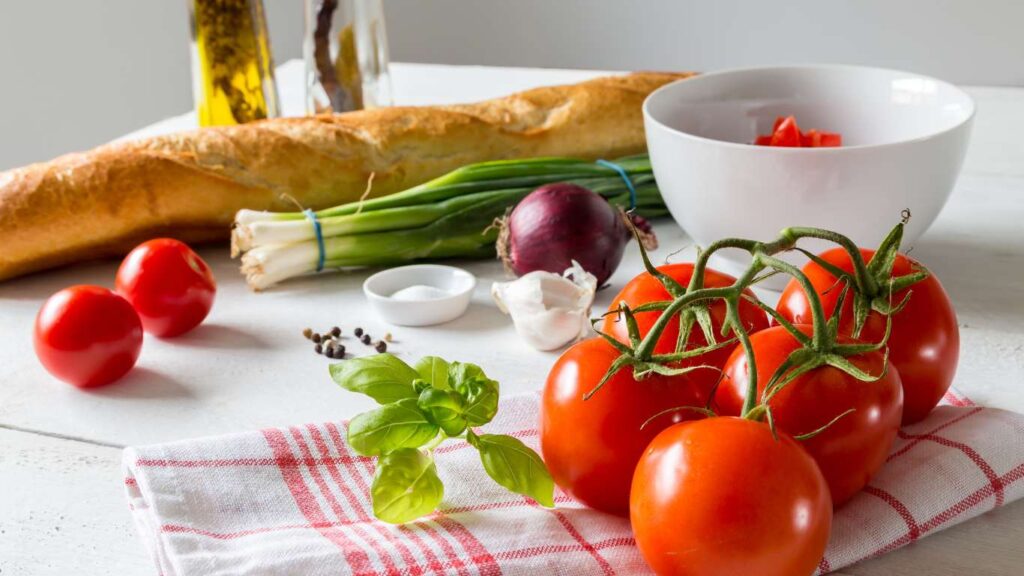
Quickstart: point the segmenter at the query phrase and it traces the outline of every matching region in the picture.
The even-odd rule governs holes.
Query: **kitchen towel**
[[[344,442],[344,425],[337,423],[302,426],[125,449],[125,486],[140,535],[163,576],[284,575],[504,575],[649,574],[632,538],[628,521],[587,509],[556,492],[556,509],[544,509],[495,485],[483,472],[476,451],[455,440],[437,449],[438,469],[447,490],[441,511],[416,522],[397,527],[373,520],[368,495],[374,460],[353,454]],[[887,552],[1024,496],[1024,415],[972,405],[967,399],[952,392],[927,420],[901,430],[887,465],[864,491],[836,513],[830,544],[817,572],[824,573]],[[483,431],[512,434],[536,449],[538,395],[505,399],[496,419]]]

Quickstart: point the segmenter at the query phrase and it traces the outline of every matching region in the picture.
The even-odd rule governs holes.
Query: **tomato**
[[[41,308],[36,318],[34,328],[34,346],[36,354],[43,366],[55,377],[76,386],[85,388],[103,385],[117,380],[133,367],[140,353],[143,337],[142,327],[137,313],[125,299],[107,289],[96,286],[80,285],[64,289],[50,297]]]
[[[540,444],[545,461],[557,485],[574,498],[592,508],[620,515],[628,514],[630,485],[634,468],[645,447],[664,428],[674,423],[700,416],[693,411],[675,411],[655,419],[641,429],[650,418],[666,410],[683,406],[704,406],[708,400],[701,389],[690,382],[689,374],[670,377],[654,375],[640,381],[635,380],[629,367],[620,370],[599,390],[586,401],[582,397],[595,387],[619,354],[613,347],[599,337],[577,343],[561,355],[550,372],[542,396],[540,415]]]
[[[778,147],[801,147],[801,133],[794,117],[790,116],[780,122],[773,132],[770,145]]]
[[[658,575],[701,576],[731,576],[750,573],[760,576],[800,576],[812,574],[823,556],[831,528],[832,506],[827,486],[816,464],[797,442],[784,433],[776,440],[766,424],[733,417],[716,417],[674,425],[660,433],[648,447],[637,466],[632,485],[630,515],[636,542],[646,562]]]
[[[770,134],[756,136],[754,144],[765,146],[798,147],[838,147],[842,145],[841,135],[837,133],[821,132],[815,129],[804,132],[800,131],[794,116],[777,117]]]
[[[853,364],[869,374],[886,374],[874,382],[863,382],[831,366],[818,367],[796,378],[775,395],[769,402],[777,429],[795,436],[815,431],[850,409],[856,410],[843,417],[818,435],[800,442],[818,464],[827,483],[835,506],[840,506],[862,489],[886,461],[900,425],[903,395],[899,375],[880,352],[870,352],[846,358]],[[751,335],[751,343],[758,373],[759,398],[770,378],[792,352],[802,347],[801,343],[780,325]],[[716,406],[722,414],[740,415],[748,384],[748,358],[741,346],[734,352],[724,369],[724,375],[715,397]],[[811,326],[797,326],[805,334],[812,334]],[[841,339],[840,343],[852,343],[850,339]]]
[[[924,419],[942,398],[950,386],[956,371],[959,353],[959,332],[956,316],[950,300],[937,278],[930,274],[926,279],[892,296],[893,303],[900,303],[909,290],[911,296],[906,306],[893,316],[889,346],[889,359],[899,372],[903,384],[904,398],[903,424],[910,424]],[[821,299],[827,315],[833,316],[841,290],[835,289],[836,277],[813,261],[802,268]],[[793,323],[811,323],[809,305],[802,287],[792,279],[782,294],[777,309],[782,316]],[[884,315],[871,311],[859,339],[870,342],[878,342],[884,337],[886,321]],[[820,254],[823,260],[852,273],[853,267],[847,252],[839,247]],[[898,255],[893,268],[893,276],[902,276],[913,272],[918,263],[903,255]],[[840,332],[846,334],[853,333],[852,298],[848,298],[840,319]],[[869,261],[875,251],[860,249],[865,261]]]
[[[620,302],[625,302],[631,309],[650,302],[672,300],[671,296],[660,282],[646,271],[631,280],[613,300],[609,311],[616,309]],[[740,318],[748,332],[755,332],[769,326],[766,313],[751,302],[744,300],[740,304]],[[658,354],[674,353],[679,335],[678,315],[667,326],[655,346],[654,352]],[[690,366],[705,365],[722,368],[732,349],[725,347],[688,360],[681,364]],[[690,283],[694,267],[692,263],[680,263],[661,266],[657,269],[685,287]],[[601,331],[624,343],[628,343],[629,339],[625,321],[610,313],[604,320]],[[704,287],[726,287],[735,283],[735,278],[711,269],[704,269]],[[726,304],[720,300],[715,300],[708,307],[716,336],[721,334],[721,328],[726,315]],[[657,311],[635,313],[641,337],[646,335],[662,313]],[[712,370],[696,370],[689,375],[704,383],[706,392],[710,390],[718,379],[718,373]],[[688,339],[687,350],[706,346],[707,342],[699,326],[695,324]],[[747,295],[754,297],[753,292],[748,290]]]
[[[116,279],[117,291],[135,307],[146,331],[159,337],[172,337],[187,332],[202,322],[211,309],[216,291],[216,283],[209,267],[193,250],[178,240],[163,238],[151,240],[139,245],[128,254],[119,267]]]

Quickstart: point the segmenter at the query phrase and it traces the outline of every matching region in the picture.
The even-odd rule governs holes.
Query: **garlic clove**
[[[492,287],[492,296],[501,310],[511,316],[516,331],[528,344],[539,350],[555,350],[590,333],[589,314],[596,290],[596,278],[574,262],[574,266],[561,275],[542,271],[533,271],[511,282],[495,283]]]

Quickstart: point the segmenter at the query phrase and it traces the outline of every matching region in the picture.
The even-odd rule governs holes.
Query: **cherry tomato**
[[[904,398],[903,425],[918,422],[926,417],[949,389],[956,371],[959,353],[959,333],[956,316],[950,300],[937,278],[930,274],[926,279],[891,297],[894,303],[901,302],[909,290],[911,296],[906,307],[893,316],[889,346],[889,359],[899,372],[903,384]],[[810,323],[811,318],[808,301],[801,286],[794,279],[786,287],[776,308],[781,315],[793,323]],[[802,268],[817,292],[829,317],[833,316],[841,290],[835,289],[836,277],[813,261]],[[860,335],[861,341],[876,342],[884,337],[886,321],[883,315],[871,311]],[[839,247],[818,255],[844,271],[853,272],[853,267],[847,252]],[[913,272],[917,263],[903,255],[898,255],[893,268],[893,276],[902,276]],[[850,335],[853,331],[852,299],[848,298],[840,319],[840,332]],[[875,251],[860,249],[865,261],[869,261]]]
[[[766,424],[732,417],[718,417],[678,424],[663,431],[653,440],[638,463],[632,485],[630,515],[636,542],[646,562],[658,575],[701,576],[731,576],[751,573],[760,576],[803,576],[812,574],[818,565],[828,541],[832,518],[832,506],[827,486],[815,463],[796,441],[782,432],[776,441]]]
[[[629,367],[620,370],[599,390],[586,401],[582,397],[595,387],[619,354],[613,347],[599,337],[577,343],[562,354],[550,372],[543,392],[540,414],[540,443],[545,461],[557,485],[574,498],[592,508],[624,516],[628,513],[630,484],[636,463],[647,444],[664,428],[674,423],[700,416],[693,411],[675,411],[661,416],[644,425],[652,417],[666,410],[683,406],[705,406],[707,399],[700,387],[693,385],[687,375],[669,377],[654,375],[640,381],[635,380]]]
[[[632,279],[613,300],[609,311],[616,309],[619,302],[625,302],[631,309],[650,302],[671,300],[672,298],[659,281],[648,273],[644,272]],[[769,326],[767,315],[753,303],[743,300],[740,304],[740,318],[748,332],[755,332]],[[706,365],[721,369],[731,353],[731,347],[725,347],[685,361],[680,364],[689,366]],[[679,335],[678,315],[667,326],[655,346],[654,352],[658,354],[674,353]],[[662,266],[657,269],[667,275],[684,287],[688,285],[692,276],[694,266],[690,263],[680,263]],[[627,344],[629,339],[625,321],[611,314],[604,318],[602,331]],[[732,285],[735,281],[734,277],[706,268],[704,278],[704,287],[724,287]],[[726,304],[716,299],[708,307],[715,334],[719,336],[726,314]],[[635,313],[641,337],[646,335],[662,313],[655,311]],[[698,370],[691,373],[691,379],[703,382],[705,391],[709,392],[720,376],[713,370]],[[705,347],[707,343],[699,326],[694,324],[686,349]],[[747,294],[753,298],[753,293],[748,290]]]
[[[105,288],[85,284],[64,289],[50,297],[41,308],[36,318],[34,328],[34,346],[37,357],[48,372],[59,379],[82,388],[99,386],[117,380],[133,367],[140,353],[143,337],[142,327],[137,313],[125,299]]]
[[[816,431],[851,408],[855,411],[844,416],[818,435],[800,442],[817,462],[828,485],[835,506],[840,506],[862,489],[886,461],[897,433],[902,415],[902,388],[899,375],[880,352],[871,352],[846,358],[854,365],[870,374],[886,374],[876,381],[865,383],[832,366],[818,367],[796,378],[776,394],[769,402],[777,429],[795,436]],[[801,343],[780,325],[751,335],[751,343],[758,373],[759,398],[770,378],[792,352],[802,347]],[[715,397],[716,405],[721,414],[740,415],[748,384],[748,359],[742,347],[737,347],[724,369],[724,375]],[[798,326],[801,332],[810,335],[813,330],[808,326]],[[841,343],[853,342],[844,338]]]
[[[159,337],[172,337],[187,332],[202,322],[211,309],[216,291],[216,283],[209,267],[193,250],[178,240],[163,238],[151,240],[139,245],[126,256],[117,272],[116,283],[117,291],[135,307],[146,331]]]

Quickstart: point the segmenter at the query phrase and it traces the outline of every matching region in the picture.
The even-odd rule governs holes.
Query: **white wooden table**
[[[155,573],[133,530],[121,483],[120,459],[123,446],[305,422],[343,419],[368,406],[358,396],[340,391],[328,378],[326,359],[315,356],[300,333],[303,328],[363,327],[376,335],[393,332],[395,353],[412,358],[427,354],[480,363],[511,393],[538,389],[556,355],[534,351],[518,340],[509,322],[488,299],[489,281],[504,278],[496,261],[466,264],[481,280],[469,314],[447,325],[420,329],[388,327],[365,307],[360,289],[365,273],[339,274],[295,281],[263,294],[249,293],[224,247],[202,249],[220,282],[217,302],[207,322],[189,335],[167,342],[147,337],[138,367],[119,384],[86,392],[55,381],[38,364],[31,349],[31,321],[45,297],[63,287],[84,282],[111,286],[117,262],[82,265],[0,284],[0,575],[150,575]],[[957,386],[977,402],[1024,412],[1024,89],[970,88],[979,109],[972,145],[957,190],[933,227],[914,247],[913,255],[931,267],[949,290],[961,318],[962,350]],[[846,575],[1012,575],[1024,571],[1024,502],[1018,502],[888,555],[844,570]],[[394,84],[399,104],[469,101],[538,85],[580,81],[594,72],[408,65],[394,65]],[[278,74],[286,113],[301,111],[301,66],[288,62]],[[685,235],[668,220],[657,225],[662,247],[656,259],[689,243]],[[641,270],[637,253],[630,251],[612,282],[619,286]],[[187,115],[159,123],[139,133],[161,132],[189,126],[194,120]],[[615,291],[603,291],[597,306],[605,306]]]

